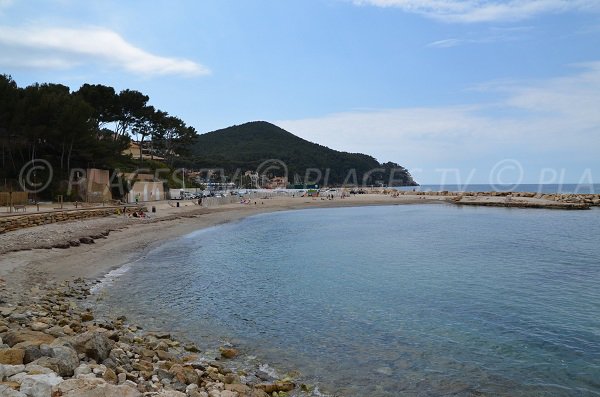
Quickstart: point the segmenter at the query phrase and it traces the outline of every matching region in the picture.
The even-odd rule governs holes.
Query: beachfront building
[[[73,193],[73,200],[79,200],[90,203],[99,203],[112,200],[112,195],[110,185],[110,170],[90,168],[85,170],[85,174],[82,169],[82,171],[75,172],[74,179],[70,182],[70,186],[69,190]]]
[[[124,200],[128,203],[155,201],[163,200],[167,199],[163,182],[155,180],[154,175],[150,174],[136,174],[130,173],[128,174],[124,174],[125,179],[129,180],[132,184],[130,191],[126,195]]]

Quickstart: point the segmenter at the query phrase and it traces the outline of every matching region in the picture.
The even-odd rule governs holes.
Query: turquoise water
[[[150,323],[152,327],[176,328],[189,338],[209,346],[227,339],[276,368],[300,371],[304,380],[343,396],[562,396],[600,396],[600,211],[565,211],[459,207],[443,205],[406,205],[396,206],[303,210],[267,214],[193,233],[155,249],[113,284],[108,303]]]

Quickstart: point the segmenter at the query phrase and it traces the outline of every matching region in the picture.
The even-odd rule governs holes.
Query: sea
[[[600,396],[600,210],[571,211],[420,204],[296,210],[258,215],[192,233],[158,245],[110,281],[98,295],[101,307],[113,314],[125,314],[148,330],[169,330],[184,339],[198,343],[206,360],[218,356],[218,347],[224,344],[236,346],[243,354],[229,365],[279,376],[291,375],[310,390],[302,395],[362,397],[443,396]]]
[[[396,189],[404,191],[422,191],[426,192],[431,191],[437,192],[439,191],[462,192],[491,192],[495,191],[502,192],[533,192],[543,194],[559,193],[564,194],[570,193],[579,194],[600,194],[600,184],[580,183],[582,184],[565,183],[563,184],[468,184],[429,184],[417,186],[407,186],[397,187]]]

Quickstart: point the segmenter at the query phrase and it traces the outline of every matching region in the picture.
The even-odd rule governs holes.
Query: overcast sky
[[[21,87],[36,82],[62,83],[76,90],[83,83],[111,85],[117,89],[138,89],[151,97],[151,104],[183,119],[201,133],[254,120],[268,120],[306,139],[340,150],[369,153],[381,161],[395,161],[408,168],[420,183],[555,182],[600,182],[600,1],[594,0],[225,0],[114,1],[108,0],[0,0],[0,73],[11,75]]]

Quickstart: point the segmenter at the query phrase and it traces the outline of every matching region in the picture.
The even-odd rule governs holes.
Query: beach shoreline
[[[94,299],[88,299],[89,295],[110,273],[127,265],[135,266],[135,262],[150,255],[154,248],[192,232],[232,222],[237,222],[247,217],[271,212],[326,208],[405,205],[412,204],[440,204],[455,205],[456,203],[443,196],[431,195],[426,196],[404,195],[369,194],[353,196],[349,198],[329,200],[321,198],[291,197],[277,197],[252,200],[249,204],[227,204],[207,208],[196,205],[190,201],[181,201],[177,208],[166,202],[146,203],[157,208],[157,212],[144,219],[116,215],[108,217],[56,223],[22,229],[0,235],[0,269],[0,309],[13,308],[22,313],[30,313],[30,302],[38,300],[42,295],[51,293],[58,287],[64,289],[67,296],[74,294],[81,299],[76,304],[81,310],[78,315],[82,317],[89,310],[94,313]],[[124,323],[111,318],[111,312],[94,314],[103,324],[116,324],[122,338],[130,338],[131,328],[139,330],[135,324]],[[53,244],[80,238],[90,238],[95,242],[63,249],[56,248],[46,249]],[[219,368],[221,378],[228,374],[227,360],[214,364],[213,368]],[[74,323],[83,330],[95,329],[96,325],[82,322]],[[172,342],[183,346],[187,341],[179,341],[172,336]],[[271,383],[279,381],[288,382],[294,379],[270,379]],[[144,341],[154,338],[151,333],[143,335]],[[174,329],[159,329],[163,333],[173,333]],[[68,289],[74,285],[78,286],[73,293]],[[144,381],[139,381],[136,387],[141,388]],[[34,314],[32,324],[39,319]],[[489,202],[490,198],[481,198],[485,202]],[[5,335],[0,329],[0,337]],[[136,319],[142,326],[143,321]]]
[[[488,194],[463,194],[444,192],[399,192],[388,194],[373,193],[329,200],[322,197],[293,197],[285,196],[253,199],[247,204],[234,203],[205,207],[196,205],[191,201],[180,201],[176,207],[169,201],[141,203],[149,208],[154,207],[156,212],[143,219],[115,215],[106,217],[54,223],[31,227],[0,234],[0,278],[4,280],[8,290],[12,294],[28,290],[31,285],[35,285],[47,280],[58,282],[80,278],[98,280],[108,273],[144,255],[151,248],[188,233],[262,213],[317,208],[351,207],[375,205],[438,204],[459,205],[494,206],[500,207],[562,209],[577,208],[578,204],[558,202],[525,195],[508,201],[504,195],[492,196]],[[79,239],[86,239],[94,244],[78,244]],[[77,246],[72,246],[75,240]]]
[[[440,203],[440,200],[426,200],[407,197],[393,198],[386,195],[362,195],[343,199],[329,200],[281,197],[254,200],[250,205],[230,204],[207,208],[200,207],[189,202],[183,202],[181,207],[173,208],[164,203],[147,203],[157,207],[157,214],[150,214],[147,219],[124,218],[117,215],[110,217],[43,225],[15,231],[0,235],[0,277],[8,284],[19,286],[21,290],[27,290],[29,285],[43,280],[66,281],[78,278],[99,279],[109,272],[147,253],[150,248],[188,233],[262,213],[291,210],[356,206]],[[91,244],[83,244],[65,249],[47,248],[61,242],[92,236],[100,237]]]
[[[136,343],[145,343],[150,354],[165,355],[157,351],[155,332],[142,332],[140,327],[106,313],[95,313],[93,290],[109,273],[135,262],[149,254],[153,248],[186,234],[230,222],[235,222],[250,216],[271,212],[319,208],[382,205],[421,204],[423,200],[393,198],[387,195],[362,195],[346,199],[328,200],[308,198],[281,198],[257,199],[249,204],[229,204],[205,209],[189,202],[181,202],[179,207],[174,208],[166,203],[152,203],[158,211],[145,219],[117,216],[49,224],[18,230],[0,235],[0,243],[6,252],[0,254],[0,336],[27,334],[35,327],[44,327],[43,332],[54,331],[57,338],[79,338],[92,332],[109,333],[126,350],[136,352]],[[208,391],[212,388],[221,392],[220,396],[267,396],[260,390],[289,390],[293,379],[262,379],[253,374],[247,375],[253,379],[251,392],[239,376],[230,384],[224,381],[231,378],[227,361],[187,364],[185,355],[190,351],[180,348],[190,341],[180,341],[174,336],[170,336],[169,357],[173,356],[171,365],[184,365],[190,372],[194,365],[199,377],[197,383]],[[112,371],[118,375],[121,367],[109,368],[80,355],[79,368],[92,369],[105,377],[110,374],[110,381],[105,380],[109,386],[137,388],[140,392],[163,388],[159,383],[144,379],[141,371],[121,372],[127,379],[113,380]],[[39,238],[51,234],[55,240],[94,237],[94,242],[64,249],[46,247],[53,246],[52,238]],[[33,374],[16,365],[17,370],[24,371],[10,378],[0,380],[11,382],[14,389],[23,388],[26,377],[35,377],[39,366],[34,366]],[[45,305],[58,299],[66,302],[50,315],[40,311],[40,302]],[[202,378],[199,368],[205,368],[213,374],[215,379]],[[249,394],[226,394],[230,387],[247,391]],[[60,384],[51,386],[53,390],[71,381],[80,380],[67,376]],[[37,364],[27,359],[27,353],[21,358],[23,364]],[[61,371],[50,365],[54,370],[49,376],[61,375]],[[20,350],[20,345],[16,344],[6,351]],[[183,395],[203,396],[203,394],[188,393]],[[76,333],[64,335],[63,330],[66,326],[66,331]],[[57,326],[64,323],[68,324],[62,328]],[[132,374],[138,374],[137,381]]]

